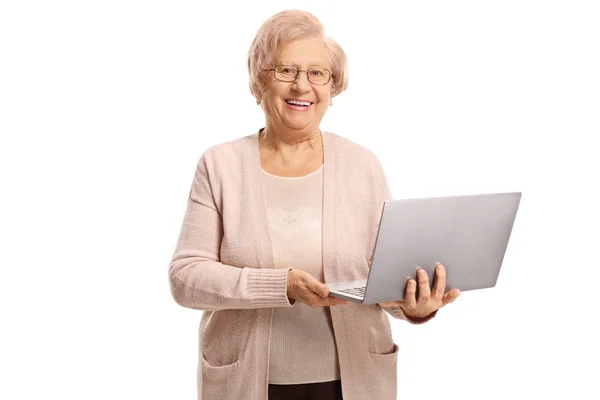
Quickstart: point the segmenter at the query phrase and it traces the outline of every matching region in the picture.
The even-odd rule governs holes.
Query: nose
[[[297,92],[301,93],[305,93],[309,91],[311,86],[310,82],[308,80],[308,76],[306,71],[299,71],[299,73],[296,79],[293,83],[292,88],[296,90]]]

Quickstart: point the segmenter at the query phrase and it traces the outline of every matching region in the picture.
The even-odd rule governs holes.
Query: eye
[[[296,69],[292,67],[283,66],[278,68],[279,73],[281,73],[287,75],[295,75],[297,71]]]
[[[310,69],[309,72],[311,76],[319,77],[324,76],[325,72],[319,69]]]

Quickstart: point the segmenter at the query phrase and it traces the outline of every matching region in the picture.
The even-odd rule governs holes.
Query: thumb
[[[329,296],[329,288],[328,290],[327,286],[315,279],[316,280],[313,280],[312,290],[320,296],[324,298]]]
[[[445,305],[449,304],[456,300],[460,294],[460,290],[456,289],[454,289],[444,294],[442,298],[442,304]]]

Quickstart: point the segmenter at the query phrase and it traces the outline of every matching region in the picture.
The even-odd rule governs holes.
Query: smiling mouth
[[[307,101],[285,100],[286,103],[293,106],[306,107],[308,107],[314,103]]]

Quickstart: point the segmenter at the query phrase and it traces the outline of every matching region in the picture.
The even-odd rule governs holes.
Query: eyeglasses
[[[278,65],[273,68],[265,69],[265,71],[274,71],[274,78],[283,82],[295,82],[300,72],[306,72],[308,81],[313,84],[320,85],[324,85],[328,83],[333,75],[329,70],[317,67],[309,68],[306,70],[301,70],[294,66],[286,65]]]

